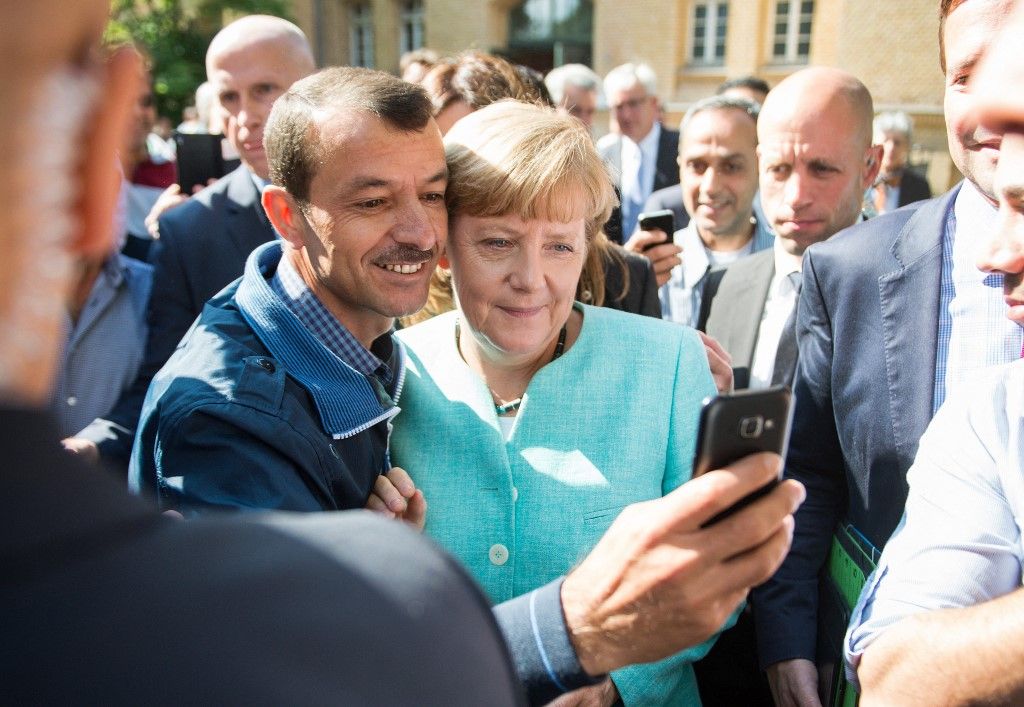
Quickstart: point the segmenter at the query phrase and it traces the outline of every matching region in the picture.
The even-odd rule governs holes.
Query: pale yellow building
[[[760,76],[773,85],[793,71],[808,65],[831,65],[853,72],[870,88],[878,110],[905,110],[915,122],[913,161],[926,166],[934,190],[943,190],[959,178],[947,154],[942,114],[943,82],[937,59],[938,0],[575,0],[293,0],[293,14],[312,40],[321,65],[364,65],[396,72],[402,52],[425,46],[450,55],[471,47],[498,53],[543,71],[574,60],[591,65],[600,75],[626,61],[646,61],[656,70],[668,121],[676,123],[691,102],[711,94],[724,79],[746,75]]]

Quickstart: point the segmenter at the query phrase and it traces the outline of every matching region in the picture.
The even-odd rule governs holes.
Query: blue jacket
[[[310,511],[363,508],[375,479],[387,466],[387,444],[391,417],[398,413],[396,405],[404,376],[403,357],[397,343],[391,351],[391,368],[396,371],[394,390],[385,391],[336,357],[305,329],[269,285],[281,256],[281,245],[274,241],[258,248],[248,257],[243,277],[209,301],[164,368],[155,377],[144,403],[128,476],[133,490],[156,494],[161,507],[192,511],[220,508]]]

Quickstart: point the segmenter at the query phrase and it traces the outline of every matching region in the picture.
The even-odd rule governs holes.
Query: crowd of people
[[[1024,61],[1014,42],[1024,28],[1024,0],[938,0],[949,154],[965,179],[938,198],[911,164],[912,122],[903,112],[877,112],[865,83],[840,68],[805,67],[772,86],[753,76],[731,80],[687,110],[677,130],[666,124],[656,74],[644,63],[621,64],[602,78],[583,64],[560,66],[546,75],[477,50],[446,58],[425,49],[402,58],[401,74],[317,64],[304,32],[283,18],[251,14],[225,25],[207,47],[205,82],[179,133],[220,132],[238,167],[190,195],[174,183],[175,153],[157,127],[144,47],[100,48],[108,2],[4,4],[1,201],[0,402],[6,470],[0,476],[5,637],[0,692],[4,702],[685,705],[948,704],[1024,702],[1020,620],[1024,470]],[[702,401],[717,395],[779,386],[794,390],[793,426],[786,457],[761,452],[692,479]],[[782,475],[782,482],[722,521],[717,514]],[[610,131],[596,140],[594,119],[607,105]]]

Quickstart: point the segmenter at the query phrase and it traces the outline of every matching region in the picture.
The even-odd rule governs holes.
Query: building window
[[[408,0],[401,3],[400,24],[400,54],[420,49],[424,46],[424,9],[422,0]]]
[[[809,56],[812,21],[814,6],[813,0],[780,0],[776,6],[773,46],[773,59],[781,63],[806,63]]]
[[[720,65],[724,64],[728,13],[728,3],[724,0],[709,0],[696,2],[693,7],[691,63],[699,65]]]
[[[351,4],[349,14],[350,38],[350,65],[373,68],[373,34],[372,11],[369,2],[358,2]]]
[[[526,0],[511,8],[509,15],[508,49],[504,52],[508,59],[516,63],[521,63],[543,72],[566,63],[577,63],[590,64],[593,33],[593,0]]]

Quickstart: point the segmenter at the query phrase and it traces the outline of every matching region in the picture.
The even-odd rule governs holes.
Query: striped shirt
[[[270,287],[307,330],[315,336],[320,343],[353,369],[369,377],[374,377],[393,395],[392,385],[394,376],[391,367],[384,361],[390,361],[394,353],[394,346],[390,332],[376,339],[368,351],[319,300],[303,280],[285,251],[281,258],[275,274],[270,282]]]
[[[1020,359],[1024,335],[1020,326],[1007,319],[1003,290],[1003,275],[981,272],[976,265],[978,253],[996,227],[997,211],[970,181],[965,181],[947,215],[943,240],[943,250],[933,406],[933,412],[938,409],[951,390],[970,378],[972,371]]]

